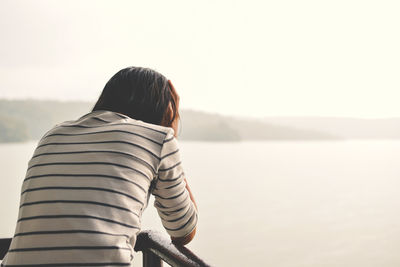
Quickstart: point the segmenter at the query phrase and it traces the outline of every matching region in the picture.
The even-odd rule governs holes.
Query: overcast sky
[[[156,69],[172,80],[180,94],[182,107],[226,114],[261,117],[266,116],[309,116],[384,117],[400,116],[400,5],[400,1],[337,0],[333,1],[249,1],[218,0],[206,1],[164,1],[95,1],[69,0],[29,1],[1,0],[0,5],[0,98],[27,98],[95,101],[108,79],[119,69],[129,66],[144,66]]]

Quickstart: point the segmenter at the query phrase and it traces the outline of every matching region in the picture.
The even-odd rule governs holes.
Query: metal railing
[[[7,238],[3,239],[0,239],[0,260],[2,260],[6,254],[10,246],[11,242],[11,238]]]
[[[206,263],[187,248],[183,246],[179,246],[174,244],[167,238],[159,232],[151,230],[139,232],[135,246],[135,251],[141,251],[143,255],[143,267],[158,267],[163,266],[163,261],[174,267],[177,266],[200,267],[206,267],[211,265]],[[0,260],[2,260],[7,252],[11,243],[11,238],[0,239]]]

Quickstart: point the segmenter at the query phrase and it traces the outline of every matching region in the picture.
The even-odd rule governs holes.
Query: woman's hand
[[[168,80],[169,85],[171,90],[171,94],[174,100],[176,108],[176,112],[174,120],[172,122],[170,127],[174,129],[174,135],[176,138],[178,133],[179,119],[179,109],[180,97],[177,92],[171,81],[172,80]],[[173,115],[173,108],[171,102],[169,106],[170,114],[170,120],[172,119]]]
[[[179,106],[180,98],[178,94],[171,81],[169,79],[168,82],[171,92],[171,96],[175,104],[175,112],[176,110],[175,117],[174,116],[174,109],[171,101],[168,106],[163,119],[161,123],[162,126],[171,127],[174,131],[174,137],[176,138],[178,133],[179,119]],[[172,122],[173,117],[174,119]]]

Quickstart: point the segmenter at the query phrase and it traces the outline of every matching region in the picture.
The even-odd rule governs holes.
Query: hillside
[[[337,118],[316,118],[306,117],[302,118],[288,117],[265,118],[261,120],[230,117],[221,115],[189,110],[181,110],[181,128],[178,139],[185,140],[210,141],[268,140],[326,140],[359,139],[371,138],[378,139],[395,139],[400,138],[400,119],[382,119],[372,120]],[[33,139],[38,139],[48,130],[56,124],[64,121],[76,119],[89,112],[94,103],[87,102],[71,102],[28,100],[0,100],[0,142],[15,142]]]
[[[279,125],[278,123],[266,123],[260,120],[250,119],[241,119],[233,117],[222,116],[217,114],[213,114],[187,110],[183,110],[182,113],[182,139],[199,139],[195,137],[208,137],[213,140],[217,138],[221,140],[306,140],[337,139],[341,139],[334,135],[316,130],[306,130],[299,128]]]

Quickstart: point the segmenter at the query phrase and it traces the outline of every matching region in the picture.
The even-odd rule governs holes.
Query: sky
[[[372,118],[400,116],[399,100],[400,90],[400,2],[380,0],[290,1],[218,0],[202,1],[176,0],[160,1],[45,0],[1,0],[0,5],[0,98],[17,99],[46,99],[95,101],[109,78],[120,69],[129,66],[141,66],[153,68],[172,80],[181,97],[181,107],[185,108],[229,115],[258,117],[275,116],[323,116]]]

